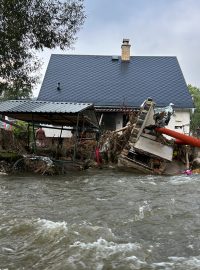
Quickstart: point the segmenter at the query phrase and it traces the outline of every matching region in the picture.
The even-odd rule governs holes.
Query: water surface
[[[200,200],[199,196],[200,182],[199,175],[187,176],[183,175],[170,177],[162,176],[140,175],[109,170],[91,170],[83,172],[71,173],[64,176],[49,177],[45,176],[22,175],[12,176],[0,175],[0,270],[27,269],[47,270],[90,269],[104,270],[111,269],[180,269],[193,270],[200,269]]]

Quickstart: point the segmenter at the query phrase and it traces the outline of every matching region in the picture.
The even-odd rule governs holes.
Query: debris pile
[[[106,131],[101,137],[99,143],[100,150],[104,163],[109,163],[109,162],[113,163],[117,163],[119,154],[121,153],[122,149],[126,146],[131,134],[132,127],[131,125],[127,125],[125,129],[121,130],[122,129],[115,131]]]
[[[11,130],[7,130],[0,128],[0,150],[21,153],[19,154],[26,153],[26,151],[24,145],[24,139],[20,140],[19,140],[16,138]]]
[[[167,174],[174,174],[179,173],[185,169],[190,167],[194,154],[191,146],[177,145],[173,139],[169,140],[159,132],[156,130],[168,124],[173,113],[173,103],[161,110],[155,109],[155,104],[153,100],[149,98],[142,104],[137,116],[132,117],[132,121],[129,121],[125,127],[120,130],[111,132],[106,132],[102,137],[100,141],[100,149],[104,162],[110,162],[117,163],[118,167],[128,169],[126,168],[137,170],[144,173]]]
[[[190,170],[192,168],[196,170],[200,169],[200,158],[195,150],[194,143],[200,144],[200,140],[190,136],[182,135],[183,140],[167,139],[163,131],[167,131],[172,134],[171,130],[165,128],[173,114],[173,103],[162,109],[157,109],[153,100],[149,98],[143,102],[138,112],[131,112],[129,116],[129,120],[125,127],[114,131],[107,131],[102,134],[98,142],[93,136],[87,138],[76,134],[69,138],[65,139],[61,138],[51,138],[45,146],[39,147],[32,142],[30,149],[35,153],[30,154],[25,147],[23,142],[15,139],[11,131],[8,136],[1,129],[0,138],[1,145],[0,158],[0,172],[22,171],[48,175],[63,174],[70,170],[83,170],[92,167],[103,167],[111,164],[120,168],[135,170],[145,173],[164,174],[175,174]],[[1,158],[5,151],[7,156],[9,149],[16,150],[18,158],[14,158],[13,153],[9,154],[8,160],[5,156]],[[191,143],[193,146],[187,145],[186,141]],[[173,133],[176,139],[176,132]]]
[[[76,171],[85,169],[81,163],[75,162],[72,163],[61,160],[55,160],[49,157],[40,156],[32,155],[25,155],[24,157],[20,159],[16,162],[14,164],[12,167],[12,172],[26,172],[44,175],[58,175],[65,174],[70,171],[74,170]]]

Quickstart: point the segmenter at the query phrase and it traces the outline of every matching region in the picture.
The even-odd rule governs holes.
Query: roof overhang
[[[48,124],[60,126],[68,126],[72,127],[76,126],[78,121],[79,126],[83,125],[86,128],[99,128],[98,121],[95,112],[94,107],[92,103],[82,103],[60,102],[34,101],[29,100],[13,100],[7,101],[0,102],[0,114],[6,116],[16,119],[24,121],[44,124]]]
[[[139,110],[139,108],[133,107],[113,106],[95,106],[96,113],[97,112],[117,112],[126,114],[129,113],[134,112],[138,112]]]

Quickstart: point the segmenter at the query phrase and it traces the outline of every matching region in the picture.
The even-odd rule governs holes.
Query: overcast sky
[[[85,0],[85,9],[87,17],[85,22],[82,28],[77,35],[78,39],[74,46],[73,50],[60,51],[59,49],[53,50],[46,50],[39,54],[44,63],[41,72],[41,83],[43,78],[51,53],[84,54],[107,55],[121,55],[121,45],[123,38],[129,38],[131,45],[131,55],[144,56],[177,56],[187,84],[191,84],[200,88],[200,73],[199,69],[200,63],[200,0]],[[37,96],[40,86],[39,84],[37,88],[34,92],[34,96]]]

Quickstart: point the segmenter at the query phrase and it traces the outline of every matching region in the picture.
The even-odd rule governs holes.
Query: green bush
[[[13,126],[13,132],[15,137],[19,139],[22,139],[27,140],[28,138],[28,123],[23,121],[18,120],[18,121],[15,122],[16,126]],[[29,129],[29,137],[30,139],[33,138],[33,132],[31,126]]]
[[[190,127],[192,132],[196,132],[196,130],[199,126],[200,128],[200,89],[196,87],[189,84],[188,87],[190,94],[192,95],[195,107],[195,111],[194,112],[191,116],[191,123]]]

